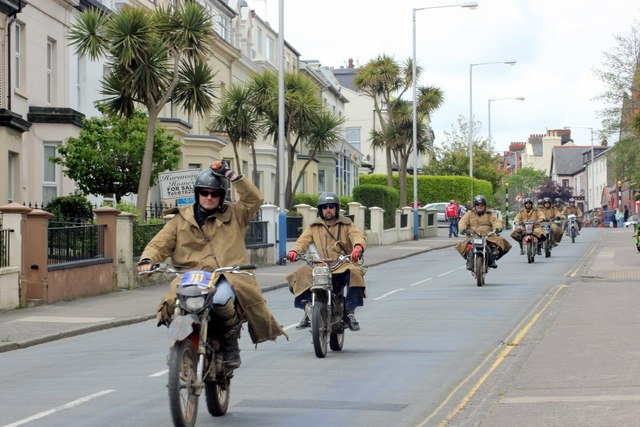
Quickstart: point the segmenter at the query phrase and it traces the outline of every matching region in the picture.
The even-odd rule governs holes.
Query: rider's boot
[[[356,319],[353,311],[347,313],[346,317],[346,321],[348,328],[352,331],[356,331],[360,330],[359,322]]]
[[[231,369],[236,369],[241,366],[240,351],[238,342],[240,335],[241,324],[238,317],[233,300],[229,299],[225,305],[214,305],[213,311],[216,317],[220,320],[221,326],[221,339],[220,341],[223,358],[223,362],[226,368]]]
[[[523,255],[524,255],[523,239],[521,237],[518,241],[520,249],[520,254]]]
[[[473,257],[471,253],[467,253],[466,260],[466,268],[467,270],[472,271],[473,269]]]
[[[543,241],[539,240],[537,246],[537,255],[542,255],[542,242]]]
[[[489,258],[488,261],[488,266],[491,268],[497,268],[496,259],[497,258],[495,252],[491,250],[489,250],[488,253]]]

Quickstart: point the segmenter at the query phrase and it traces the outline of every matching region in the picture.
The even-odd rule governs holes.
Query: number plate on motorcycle
[[[473,240],[473,244],[476,245],[481,245],[483,242],[483,240],[479,238],[474,238]]]
[[[194,270],[192,271],[186,272],[182,278],[179,286],[196,285],[200,288],[203,289],[209,288],[213,286],[215,281],[215,276],[213,272],[207,271]]]

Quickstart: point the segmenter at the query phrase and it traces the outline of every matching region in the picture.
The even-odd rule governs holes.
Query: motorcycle
[[[534,226],[540,222],[534,221],[519,222],[520,229],[523,234],[522,239],[520,243],[521,254],[524,255],[526,248],[526,252],[528,263],[533,263],[535,260],[535,256],[538,250],[539,244],[538,238],[536,236],[533,232]]]
[[[636,224],[638,225],[634,225],[635,231],[634,238],[636,247],[639,252],[640,252],[640,224]]]
[[[545,256],[547,258],[551,256],[551,251],[553,246],[554,238],[553,234],[553,230],[551,226],[551,221],[546,220],[541,223],[542,226],[547,238],[544,240],[543,245]]]
[[[332,351],[342,351],[344,343],[344,331],[348,328],[345,318],[345,290],[346,286],[334,285],[332,278],[333,272],[345,263],[350,262],[350,257],[346,255],[339,255],[337,259],[321,259],[316,252],[309,252],[299,255],[297,260],[304,260],[312,269],[312,284],[310,289],[312,293],[312,301],[304,308],[311,321],[312,340],[316,357],[323,358],[327,356],[327,343]]]
[[[575,237],[577,236],[578,232],[578,228],[577,219],[576,215],[570,213],[567,217],[566,231],[566,235],[570,237],[573,244],[574,242],[575,244]]]
[[[227,412],[230,394],[230,382],[233,376],[233,370],[225,368],[219,341],[213,333],[209,334],[209,328],[217,329],[209,323],[214,320],[212,316],[213,298],[216,291],[215,282],[222,273],[253,275],[248,270],[256,269],[254,265],[223,267],[212,271],[192,270],[180,272],[164,263],[154,264],[149,272],[140,274],[173,273],[179,278],[175,303],[175,309],[169,328],[169,337],[172,341],[167,362],[169,367],[168,380],[168,391],[171,416],[175,426],[191,427],[195,425],[198,409],[199,398],[204,388],[208,410],[212,416],[222,416]]]
[[[467,245],[467,253],[473,257],[471,274],[476,278],[476,285],[481,288],[485,283],[485,277],[489,270],[489,251],[492,250],[488,243],[487,238],[497,234],[493,232],[486,234],[482,234],[474,233],[470,234],[471,238]]]

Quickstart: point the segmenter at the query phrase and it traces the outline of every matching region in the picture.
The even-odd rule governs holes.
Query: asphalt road
[[[241,343],[243,364],[233,380],[231,402],[227,415],[215,419],[210,416],[202,398],[197,425],[248,426],[338,426],[403,426],[436,425],[446,418],[469,393],[486,366],[531,316],[532,312],[549,298],[558,287],[573,279],[567,274],[581,264],[597,239],[598,230],[584,230],[576,244],[564,243],[548,258],[538,257],[532,265],[514,248],[487,277],[486,287],[478,288],[459,255],[452,248],[430,252],[368,269],[366,306],[356,312],[362,328],[360,332],[347,332],[343,352],[330,352],[325,359],[315,358],[309,332],[294,330],[302,312],[293,308],[292,299],[286,288],[268,292],[269,305],[275,315],[287,328],[291,340],[262,344],[255,350],[245,333]],[[0,426],[156,426],[171,425],[166,392],[166,356],[169,343],[163,330],[151,321],[78,336],[1,354]]]

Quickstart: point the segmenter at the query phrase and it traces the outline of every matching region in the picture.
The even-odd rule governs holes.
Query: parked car
[[[636,214],[632,214],[634,215],[630,215],[624,225],[625,228],[631,227],[633,228],[638,222],[640,218],[640,215]]]
[[[431,203],[426,205],[425,208],[428,209],[433,209],[437,210],[437,222],[442,223],[447,223],[448,225],[448,222],[446,218],[445,212],[446,206],[449,204],[446,202],[438,202],[436,203]]]

